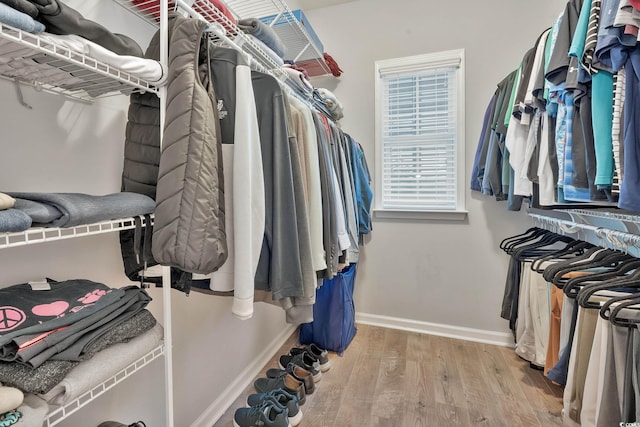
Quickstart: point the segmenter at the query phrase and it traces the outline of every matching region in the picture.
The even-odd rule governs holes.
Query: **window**
[[[465,212],[464,193],[464,50],[456,50],[438,53],[386,60],[376,61],[376,216],[389,217],[463,219]]]

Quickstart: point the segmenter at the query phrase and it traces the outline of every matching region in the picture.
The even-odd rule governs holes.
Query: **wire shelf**
[[[159,0],[113,0],[118,4],[128,10],[135,15],[139,17],[154,27],[158,27],[159,23],[160,11]],[[175,7],[175,3],[171,0],[167,3],[171,9]]]
[[[324,59],[322,48],[309,33],[303,24],[283,0],[265,0],[261,1],[245,0],[227,0],[226,4],[239,16],[250,18],[262,18],[272,16],[273,18],[270,23],[272,27],[287,48],[285,59],[290,60],[305,68],[310,76],[317,76],[331,74],[330,70]]]
[[[73,99],[90,102],[99,97],[122,94],[129,95],[135,92],[147,92],[158,93],[158,89],[151,83],[125,72],[115,67],[63,46],[58,45],[37,35],[0,23],[0,44],[2,51],[0,58],[0,74],[5,78],[22,82],[41,90],[64,95]]]
[[[160,346],[121,370],[106,381],[83,394],[73,401],[63,406],[57,406],[48,414],[47,418],[43,424],[43,427],[53,427],[107,391],[126,379],[164,354],[164,346]]]
[[[581,216],[597,218],[610,219],[628,222],[635,222],[640,223],[640,215],[625,213],[621,212],[617,210],[607,210],[599,209],[595,210],[579,209],[573,210],[560,210],[563,212],[570,214],[581,215]]]
[[[287,24],[273,27],[287,48],[287,54],[285,59],[292,60],[304,67],[310,76],[317,76],[331,74],[330,70],[323,58],[323,53],[310,36],[303,25],[285,3],[280,0],[226,0],[226,4],[235,16],[246,18],[258,18],[275,15],[278,22],[283,22]],[[176,0],[169,2],[169,7],[181,9],[188,13],[195,12],[196,17],[203,19],[208,22],[221,24],[229,38],[237,43],[243,50],[251,55],[267,70],[276,70],[280,68],[280,64],[273,60],[264,50],[261,46],[243,32],[209,0],[196,0],[190,4]],[[159,0],[114,0],[120,5],[136,14],[153,25],[158,26],[159,16]]]
[[[596,245],[622,251],[640,258],[640,216],[614,210],[590,209],[572,209],[544,210],[532,208],[527,213],[535,222],[540,227],[559,234],[569,234],[580,240],[584,240]]]
[[[57,228],[37,227],[31,228],[23,232],[7,233],[0,233],[0,249],[41,243],[85,236],[101,234],[131,229],[135,228],[135,218],[126,218],[66,228]],[[142,226],[147,226],[145,219],[141,217]],[[153,223],[153,215],[152,217],[151,226]]]

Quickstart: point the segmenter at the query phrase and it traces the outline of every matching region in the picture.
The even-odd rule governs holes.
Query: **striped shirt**
[[[592,0],[585,42],[584,52],[581,59],[582,67],[590,74],[599,71],[593,67],[593,58],[597,42],[598,31],[598,27],[600,20],[600,15],[602,0]]]
[[[618,73],[614,74],[614,99],[612,136],[614,161],[615,166],[612,190],[612,193],[619,194],[624,172],[623,168],[622,149],[623,145],[621,143],[622,137],[623,113],[623,109],[625,97],[625,86],[626,80],[624,66]]]

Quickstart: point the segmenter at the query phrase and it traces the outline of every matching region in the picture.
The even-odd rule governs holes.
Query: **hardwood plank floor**
[[[323,375],[315,393],[307,397],[307,403],[301,407],[304,416],[300,427],[394,427],[507,426],[540,427],[562,426],[562,389],[545,378],[541,372],[530,368],[528,363],[519,358],[512,349],[508,348],[359,324],[357,335],[342,357],[331,354],[332,368]],[[213,427],[232,427],[235,409],[245,405],[246,397],[255,391],[250,385]],[[277,359],[297,343],[295,333],[264,368],[258,377],[264,376],[266,369],[277,366]]]

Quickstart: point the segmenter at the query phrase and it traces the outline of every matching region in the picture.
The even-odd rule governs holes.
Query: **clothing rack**
[[[194,19],[198,19],[208,23],[205,30],[210,36],[213,42],[233,49],[242,53],[249,66],[253,70],[269,74],[277,79],[282,89],[289,95],[297,98],[316,112],[322,112],[315,106],[313,98],[305,98],[292,89],[293,84],[288,74],[282,70],[281,65],[275,62],[261,47],[239,29],[211,3],[205,1],[192,5],[184,0],[171,1],[173,8],[181,13]],[[162,20],[158,22],[153,15],[145,12],[144,7],[148,7],[156,13],[158,5],[153,2],[143,6],[143,10],[138,9],[128,0],[114,0],[120,5],[142,17],[148,23],[154,26],[162,25]],[[283,3],[279,1],[279,6],[284,8]],[[164,11],[161,5],[160,12]],[[326,118],[332,121],[331,116]],[[167,8],[172,6],[168,3]]]
[[[199,19],[208,23],[205,30],[214,43],[226,46],[240,52],[246,60],[251,69],[268,74],[276,78],[283,90],[288,94],[302,101],[314,111],[319,112],[318,108],[313,103],[313,99],[306,99],[294,90],[288,74],[256,43],[236,27],[235,23],[231,21],[209,2],[205,0],[191,5],[184,0],[159,0],[159,2],[151,1],[147,2],[150,10],[155,12],[148,16],[143,15],[144,21],[160,29],[160,62],[168,65],[168,11],[173,9],[194,19]],[[175,425],[173,385],[173,360],[172,349],[173,345],[172,332],[171,274],[170,268],[165,266],[162,270],[163,319],[165,354],[164,362],[165,376],[165,414],[166,426],[171,427]],[[166,106],[164,102],[160,102],[160,141],[163,139],[164,123],[166,111]],[[140,10],[134,6],[130,0],[114,0],[122,6],[140,15]],[[158,93],[161,99],[166,99],[166,86],[161,86]],[[158,21],[156,14],[159,10],[159,17]],[[330,117],[326,118],[334,123]]]
[[[621,251],[640,259],[640,216],[619,213],[614,211],[568,210],[548,210],[530,209],[528,214],[538,227],[563,235],[568,235],[578,240],[586,241],[595,245]]]

